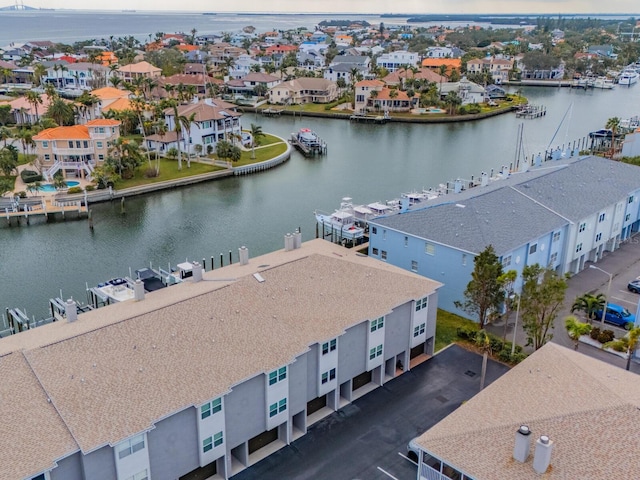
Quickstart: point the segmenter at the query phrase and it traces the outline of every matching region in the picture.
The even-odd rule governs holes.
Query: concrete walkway
[[[570,310],[575,298],[586,293],[596,294],[601,293],[606,294],[609,278],[605,273],[588,267],[588,262],[586,268],[569,279],[564,305],[555,321],[552,341],[568,348],[574,348],[574,343],[569,337],[564,326],[564,318],[571,314]],[[612,274],[613,278],[609,301],[616,303],[621,302],[614,297],[623,293],[615,293],[626,288],[626,283],[640,274],[640,235],[622,244],[620,248],[614,252],[605,252],[604,257],[594,265]],[[626,360],[588,344],[580,343],[578,351],[584,354],[626,369]],[[498,323],[486,327],[491,332],[502,337],[504,330],[504,323]],[[518,330],[516,334],[517,343],[524,346],[526,342],[526,336],[519,321]],[[511,340],[513,336],[513,322],[515,322],[515,313],[512,313],[508,321],[510,325],[507,328],[507,340]],[[640,296],[631,295],[625,305],[634,315],[636,310],[628,301],[640,301]],[[640,374],[640,363],[633,358],[630,370]],[[607,328],[616,329],[608,324]],[[526,351],[530,352],[532,348],[528,347]]]

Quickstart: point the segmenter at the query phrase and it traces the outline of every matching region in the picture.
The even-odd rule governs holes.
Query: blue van
[[[605,316],[604,321],[613,325],[629,330],[634,326],[636,320],[635,315],[631,313],[625,308],[616,304],[608,303]],[[602,320],[602,310],[595,312],[594,316],[596,320]]]

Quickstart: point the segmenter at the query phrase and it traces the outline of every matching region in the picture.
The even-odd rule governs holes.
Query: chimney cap
[[[518,432],[524,435],[528,435],[532,433],[531,432],[530,428],[526,425],[521,425],[518,430]]]
[[[540,440],[541,443],[546,445],[549,444],[550,440],[548,436],[544,435],[542,435],[539,440]]]

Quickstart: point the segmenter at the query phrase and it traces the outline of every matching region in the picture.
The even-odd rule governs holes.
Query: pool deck
[[[18,166],[18,175],[16,178],[12,195],[16,195],[20,192],[27,192],[27,199],[33,195],[28,191],[28,185],[23,182],[21,177],[20,172],[25,169],[30,169],[34,170],[33,165],[27,164]],[[84,179],[80,178],[69,178],[68,181],[75,181],[80,182],[78,186],[84,189],[87,185],[91,185],[92,183]],[[35,194],[37,196],[52,197],[61,192],[58,191],[40,191]],[[9,193],[4,195],[9,197]]]

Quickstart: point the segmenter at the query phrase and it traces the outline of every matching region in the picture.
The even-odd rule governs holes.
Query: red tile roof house
[[[91,175],[95,167],[102,164],[106,158],[110,144],[120,137],[120,122],[112,119],[94,119],[83,125],[66,126],[46,129],[33,137],[36,147],[36,154],[43,168],[43,174],[47,179],[51,179],[55,173],[61,170],[66,178],[73,177],[85,178]]]

